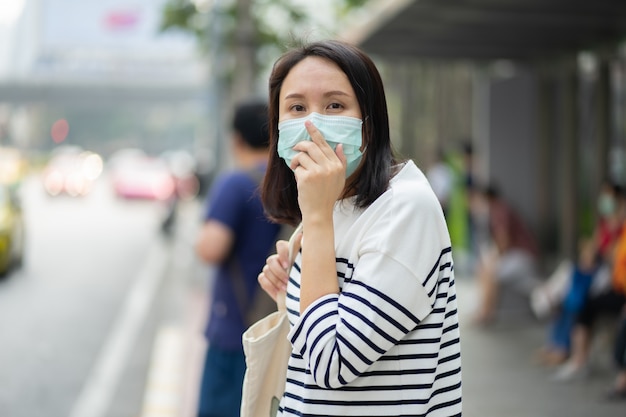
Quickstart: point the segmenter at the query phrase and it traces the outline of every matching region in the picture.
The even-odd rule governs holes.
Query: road
[[[152,202],[124,201],[114,198],[104,178],[87,198],[49,198],[43,191],[36,176],[31,177],[22,186],[22,198],[27,227],[26,237],[27,249],[23,268],[0,280],[0,417],[118,417],[139,416],[145,406],[145,396],[155,343],[168,320],[178,320],[187,296],[185,290],[194,276],[189,275],[190,249],[163,238],[158,231],[164,208]]]

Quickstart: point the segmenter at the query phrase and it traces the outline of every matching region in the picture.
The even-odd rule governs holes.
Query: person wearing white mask
[[[597,220],[591,237],[599,264],[598,270],[594,276],[590,291],[591,295],[597,295],[607,290],[610,285],[612,256],[615,245],[623,229],[625,203],[622,188],[611,180],[605,179],[602,183],[596,201]],[[552,315],[566,297],[571,284],[570,279],[575,263],[566,257],[560,262],[543,284],[535,288],[531,296],[531,305],[533,312],[537,318],[544,319]]]
[[[270,99],[270,158],[262,198],[267,215],[277,222],[303,226],[301,246],[289,275],[286,242],[277,243],[277,254],[270,256],[258,279],[263,289],[275,299],[285,292],[292,350],[286,380],[286,391],[280,402],[278,416],[314,415],[335,416],[357,415],[396,416],[401,415],[460,416],[462,412],[460,338],[452,249],[443,211],[426,178],[413,161],[399,161],[392,150],[386,101],[382,81],[373,61],[358,48],[339,41],[319,41],[289,50],[275,64],[269,81]]]

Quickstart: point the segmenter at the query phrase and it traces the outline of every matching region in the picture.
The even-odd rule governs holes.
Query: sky
[[[24,6],[25,0],[0,0],[0,77],[6,72],[6,60],[8,59],[9,47],[12,41],[12,31],[16,21],[20,15]]]
[[[0,3],[0,28],[10,26],[19,15],[24,5],[25,0],[2,0]]]
[[[136,67],[141,62],[188,63],[196,53],[195,44],[192,37],[175,31],[157,34],[163,0],[41,0],[34,2],[27,0],[0,0],[0,79],[23,78],[32,73],[34,64],[41,70],[41,62],[45,62],[46,71],[57,71],[62,67],[76,70],[115,65],[119,67]]]
[[[29,71],[34,56],[65,54],[69,52],[97,58],[95,54],[112,53],[117,57],[128,56],[135,57],[139,51],[142,56],[163,57],[163,50],[173,60],[175,55],[182,59],[194,53],[194,43],[180,32],[172,31],[159,35],[158,43],[154,41],[153,33],[158,25],[161,4],[166,0],[42,0],[38,2],[39,21],[33,25],[28,0],[0,0],[0,80],[18,76]],[[311,29],[299,30],[298,34],[306,39],[324,38],[335,35],[327,30],[333,26],[329,20],[333,18],[333,0],[291,0],[296,4],[303,6],[317,24],[308,25]],[[269,14],[273,25],[283,26],[286,32],[291,29],[290,22],[276,9]],[[216,0],[194,0],[200,2],[211,3]]]

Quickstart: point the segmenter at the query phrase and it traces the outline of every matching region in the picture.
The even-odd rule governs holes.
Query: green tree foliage
[[[179,30],[193,34],[196,38],[201,51],[206,52],[211,48],[211,25],[219,20],[224,42],[223,48],[233,47],[237,40],[236,33],[240,1],[219,1],[183,0],[168,0],[162,11],[161,30]],[[301,5],[294,4],[289,0],[250,0],[251,14],[255,31],[254,36],[254,43],[259,47],[267,45],[277,45],[285,40],[281,34],[263,21],[263,16],[273,8],[279,8],[287,17],[292,24],[296,25],[302,22],[306,17],[305,13]],[[208,4],[207,8],[203,8],[202,4]]]
[[[309,8],[305,7],[305,3],[291,0],[168,0],[162,9],[161,30],[178,30],[193,34],[197,41],[200,51],[208,55],[218,49],[234,57],[222,70],[222,75],[236,85],[239,81],[237,74],[244,67],[250,70],[254,76],[258,76],[259,71],[271,63],[280,52],[299,38],[321,33],[325,36],[335,33],[334,27],[351,12],[365,5],[370,0],[338,0],[333,2],[328,16],[312,15]]]

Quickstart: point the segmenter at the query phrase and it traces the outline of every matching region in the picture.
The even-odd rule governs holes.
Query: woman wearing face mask
[[[620,187],[616,186],[605,185],[598,202],[598,210],[602,217],[595,235],[598,254],[604,263],[604,271],[601,276],[599,271],[593,278],[592,285],[581,309],[576,318],[576,322],[571,334],[572,343],[570,355],[566,363],[557,370],[554,378],[560,381],[567,381],[587,376],[590,370],[589,363],[593,338],[600,317],[606,317],[617,318],[626,306],[626,235],[624,227],[623,207],[624,197]],[[603,195],[610,196],[612,201],[603,199]]]
[[[623,195],[622,188],[618,185],[606,179],[602,184],[597,203],[598,221],[594,233],[594,239],[596,242],[598,254],[602,262],[610,263],[610,258],[613,247],[622,230],[624,217],[623,208]]]
[[[597,220],[591,237],[596,255],[598,266],[597,271],[594,275],[592,285],[590,289],[592,295],[604,292],[610,286],[612,257],[615,245],[622,232],[623,227],[625,203],[622,188],[606,178],[601,185],[596,202]],[[570,279],[575,263],[569,259],[563,259],[545,282],[534,290],[531,296],[531,305],[534,313],[538,318],[543,319],[551,315],[565,299],[571,284]],[[554,362],[548,358],[547,363]],[[558,359],[561,355],[557,355],[557,363]],[[540,356],[544,355],[540,351]]]
[[[302,225],[301,247],[289,277],[286,272],[288,265],[286,242],[280,242],[258,278],[261,285],[274,299],[286,293],[292,350],[284,393],[278,415],[377,416],[419,415],[430,416],[461,416],[461,371],[458,317],[450,240],[442,210],[424,175],[412,161],[399,162],[392,152],[385,95],[380,76],[373,62],[357,48],[337,41],[323,41],[289,51],[276,62],[270,78],[270,107],[269,122],[271,153],[262,196],[266,212],[278,222]]]

